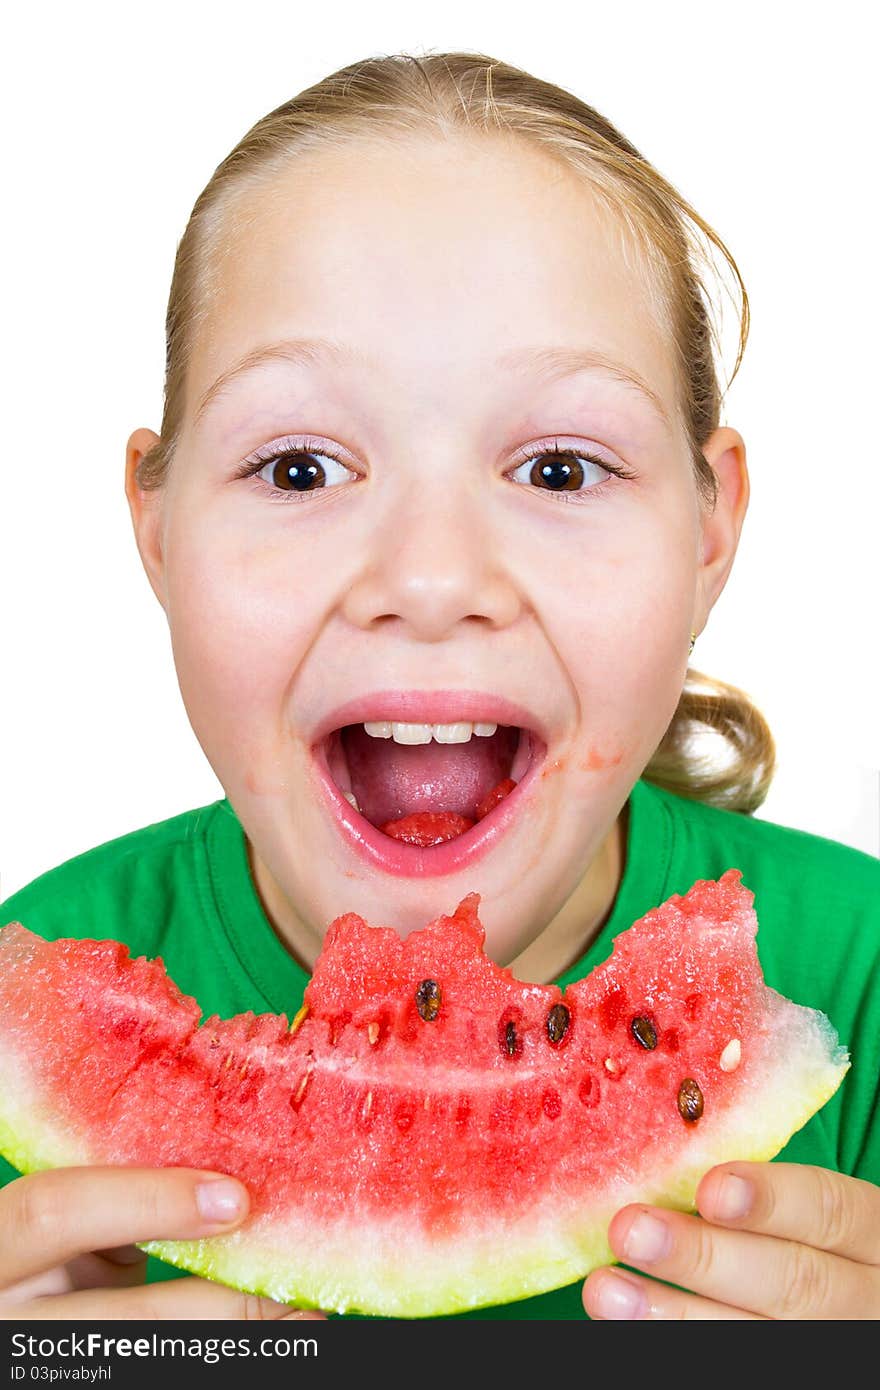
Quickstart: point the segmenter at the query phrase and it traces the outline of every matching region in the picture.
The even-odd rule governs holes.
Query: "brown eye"
[[[606,481],[610,475],[629,476],[621,469],[573,449],[547,448],[538,451],[523,461],[509,476],[516,482],[528,483],[541,490],[556,492],[587,492]]]
[[[316,456],[300,451],[294,451],[285,454],[271,461],[271,481],[278,488],[286,491],[293,490],[301,492],[311,491],[324,486],[326,482],[326,472],[322,464],[316,460]]]
[[[584,481],[584,470],[577,456],[573,454],[559,451],[538,456],[533,462],[529,476],[531,482],[537,486],[549,488],[555,491],[568,490],[577,491]]]
[[[332,448],[310,439],[282,440],[260,452],[242,465],[236,477],[257,479],[269,500],[286,501],[321,490],[331,491],[340,484],[356,481],[359,475],[338,457]]]

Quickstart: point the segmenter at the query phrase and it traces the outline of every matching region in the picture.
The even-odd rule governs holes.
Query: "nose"
[[[406,495],[383,507],[381,518],[364,542],[363,562],[346,595],[342,611],[351,623],[366,628],[393,618],[405,623],[411,634],[423,641],[437,642],[447,639],[462,621],[477,621],[495,630],[516,622],[524,606],[516,583],[504,563],[502,538],[494,533],[489,520],[489,499],[478,495],[479,488],[455,488],[451,483],[446,487],[407,487]]]

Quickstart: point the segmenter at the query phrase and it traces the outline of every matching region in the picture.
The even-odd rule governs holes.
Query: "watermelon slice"
[[[701,881],[618,935],[610,960],[567,989],[520,982],[485,956],[476,894],[407,939],[349,913],[332,923],[299,1014],[201,1018],[197,1002],[178,991],[159,960],[133,959],[117,941],[43,940],[15,922],[0,931],[0,1149],[20,1171],[87,1163],[182,1165],[234,1173],[251,1189],[251,1215],[234,1233],[201,1240],[147,1242],[142,1248],[181,1268],[299,1306],[406,1317],[438,1315],[524,1298],[571,1282],[613,1258],[605,1236],[612,1213],[631,1200],[692,1209],[698,1179],[719,1160],[771,1158],[835,1091],[850,1063],[825,1015],[790,1002],[764,985],[756,953],[753,897],[733,868],[717,882]]]

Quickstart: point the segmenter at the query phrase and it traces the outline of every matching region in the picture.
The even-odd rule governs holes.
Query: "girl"
[[[828,1013],[854,1058],[841,1090],[772,1164],[725,1163],[704,1176],[697,1216],[631,1205],[615,1216],[609,1238],[625,1268],[597,1270],[581,1285],[478,1315],[523,1318],[872,1318],[880,1312],[880,1126],[875,1115],[880,1035],[880,864],[855,850],[750,818],[772,777],[773,740],[744,694],[689,671],[689,654],[730,574],[750,489],[742,436],[722,424],[700,234],[738,270],[719,238],[613,126],[570,93],[479,53],[379,57],[345,67],[263,118],[222,163],[197,201],[177,254],[168,310],[166,400],[160,435],[137,428],[127,443],[126,490],[142,564],[168,620],[180,690],[194,731],[226,793],[225,799],[114,840],[47,873],[3,904],[3,916],[47,935],[119,936],[138,954],[162,955],[173,978],[209,1012],[295,1011],[329,921],[348,909],[407,933],[477,889],[490,953],[526,980],[569,982],[607,956],[613,936],[668,895],[737,865],[756,896],[763,970],[772,987]],[[0,1295],[8,1317],[241,1318],[297,1315],[142,1258],[133,1241],[227,1231],[246,1215],[247,1193],[232,1178],[183,1170],[77,1169],[25,1176],[0,1192]],[[728,758],[708,765],[692,737],[702,727],[727,739]],[[475,806],[497,786],[508,794],[480,821]],[[739,358],[747,335],[747,300],[743,290]]]

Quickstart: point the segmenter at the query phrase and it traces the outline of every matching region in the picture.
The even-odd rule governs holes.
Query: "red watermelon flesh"
[[[771,1158],[835,1091],[850,1063],[825,1015],[799,1006],[764,986],[755,946],[756,918],[737,869],[715,882],[699,882],[618,935],[610,959],[570,988],[522,983],[485,956],[476,894],[407,939],[350,913],[331,924],[300,1014],[200,1018],[199,1005],[179,992],[159,960],[131,959],[126,947],[113,941],[43,940],[13,922],[0,931],[0,1150],[20,1171],[82,1163],[182,1165],[234,1173],[251,1189],[252,1211],[238,1231],[199,1241],[152,1241],[142,1248],[182,1268],[302,1306],[409,1317],[443,1314],[523,1298],[571,1282],[613,1258],[605,1236],[613,1211],[633,1200],[691,1209],[698,1180],[716,1161]]]

